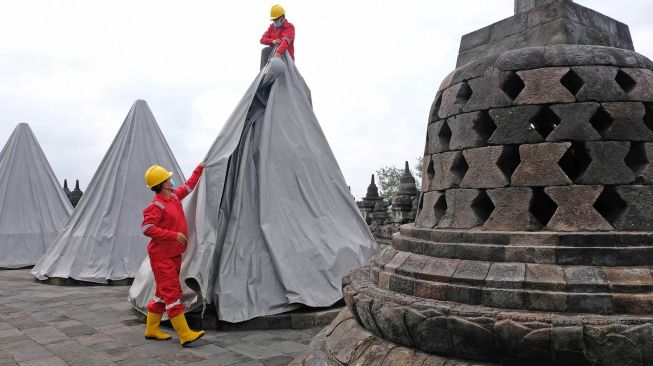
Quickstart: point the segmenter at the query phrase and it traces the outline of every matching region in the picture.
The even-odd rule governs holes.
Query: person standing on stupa
[[[290,22],[286,20],[285,11],[282,6],[277,4],[272,7],[270,13],[270,19],[272,22],[268,29],[263,35],[260,41],[261,44],[271,46],[278,45],[274,57],[279,57],[287,50],[293,60],[294,60],[294,50],[295,28]]]
[[[143,212],[142,232],[151,239],[147,249],[152,270],[156,284],[155,294],[147,306],[148,310],[145,334],[145,338],[160,340],[171,339],[170,335],[161,331],[159,327],[163,312],[167,313],[173,327],[178,334],[181,345],[185,346],[198,339],[204,335],[204,331],[195,332],[190,329],[184,316],[185,306],[181,301],[182,293],[179,277],[182,254],[186,251],[187,237],[187,225],[185,215],[180,201],[191,193],[195,187],[204,169],[204,163],[200,163],[186,182],[178,188],[174,188],[174,184],[171,180],[173,173],[155,164],[145,172],[146,186],[155,192],[155,196]]]

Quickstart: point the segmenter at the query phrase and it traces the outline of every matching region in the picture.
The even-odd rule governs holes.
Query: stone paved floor
[[[0,365],[43,366],[76,365],[83,366],[108,365],[187,365],[191,366],[232,365],[244,366],[257,365],[286,365],[297,355],[305,350],[312,337],[319,332],[319,328],[304,330],[235,331],[226,332],[210,331],[193,348],[182,348],[176,340],[160,341],[146,340],[143,336],[144,326],[131,311],[126,299],[128,287],[108,287],[104,286],[70,287],[54,286],[36,283],[28,270],[0,270]]]

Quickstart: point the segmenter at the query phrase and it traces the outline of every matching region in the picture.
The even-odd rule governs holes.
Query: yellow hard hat
[[[148,188],[151,188],[163,182],[169,178],[174,174],[168,171],[162,167],[158,165],[154,165],[146,170],[145,175],[145,181]]]
[[[273,20],[285,15],[285,11],[282,6],[277,4],[277,5],[272,6],[270,13],[270,20]]]

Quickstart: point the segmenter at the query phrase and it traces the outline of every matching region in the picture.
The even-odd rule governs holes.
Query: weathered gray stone
[[[582,81],[582,85],[579,90],[575,93],[576,99],[581,102],[590,101],[626,101],[626,94],[615,79],[619,70],[619,67],[609,66],[576,66],[571,69]]]
[[[617,184],[627,184],[634,181],[635,177],[631,169],[626,165],[625,160],[630,148],[630,143],[626,141],[596,141],[585,143],[585,148],[591,160],[585,170],[575,179],[577,183],[584,184],[604,184],[608,185]]]
[[[516,0],[514,6],[515,14],[517,14],[529,11],[537,7],[539,7],[547,4],[554,1],[555,0]]]
[[[491,265],[489,262],[473,261],[461,261],[455,272],[452,277],[456,282],[471,285],[482,285],[489,271]]]
[[[601,65],[625,67],[649,67],[643,65],[650,65],[650,61],[640,58],[640,55],[633,51],[618,48],[588,45],[578,45],[559,44],[555,45],[549,45],[544,47],[546,62],[547,66],[590,66]]]
[[[511,180],[513,186],[544,186],[565,185],[572,184],[569,178],[558,164],[558,162],[569,148],[572,143],[566,142],[561,143],[547,143],[527,145],[520,145],[519,152],[521,162],[513,174]]]
[[[626,90],[628,96],[630,100],[646,102],[653,102],[653,70],[641,68],[624,68],[620,70],[636,82],[629,90]]]
[[[546,138],[547,141],[563,141],[567,140],[580,141],[592,141],[601,140],[601,136],[597,130],[590,124],[590,121],[600,107],[599,103],[591,102],[589,103],[579,103],[551,105],[551,110],[560,118],[560,122]]]
[[[518,105],[531,104],[568,103],[573,102],[576,100],[573,94],[561,84],[561,79],[570,71],[570,67],[550,67],[538,69],[517,71],[517,73],[524,83],[525,87],[513,102]]]
[[[603,366],[617,365],[626,366],[632,366],[643,365],[643,359],[642,354],[636,345],[630,340],[622,335],[614,334],[609,334],[606,336],[596,336],[586,333],[584,338],[585,342],[585,354],[587,359],[592,365]]]
[[[429,155],[431,154],[443,152],[448,150],[451,136],[452,133],[446,121],[442,120],[436,122],[429,125],[427,129],[427,141],[425,150],[425,154]]]
[[[522,288],[525,280],[526,265],[522,263],[492,263],[485,279],[486,286],[497,288],[503,288],[518,289]]]
[[[468,82],[472,92],[471,96],[465,106],[464,111],[466,112],[511,106],[512,100],[500,87],[501,84],[500,75],[496,74],[491,74],[493,75],[485,76],[470,80]]]
[[[464,319],[453,317],[449,317],[447,326],[451,339],[454,352],[457,356],[471,358],[479,360],[496,360],[497,356],[497,350],[495,346],[496,341],[494,333],[480,325],[476,324]]]
[[[510,144],[533,143],[544,141],[544,137],[540,135],[532,123],[541,109],[539,106],[522,106],[516,107],[489,110],[489,113],[497,128],[493,133],[488,140],[488,144]]]
[[[653,186],[631,185],[629,186],[617,186],[615,189],[620,198],[626,204],[622,212],[620,212],[616,219],[612,224],[619,230],[640,231],[648,231],[653,230],[653,205],[649,204],[653,201]]]
[[[431,228],[435,227],[446,209],[445,195],[443,192],[433,191],[423,193],[422,198],[421,208],[417,216],[415,223],[416,227]]]
[[[447,120],[447,123],[451,131],[451,138],[449,142],[449,150],[457,150],[485,146],[488,138],[496,127],[488,115],[484,112],[472,112],[458,115]]]
[[[443,119],[463,112],[463,108],[473,93],[466,81],[461,83],[456,84],[446,89],[442,92],[442,98],[440,107],[438,112],[438,116]]]
[[[635,176],[635,183],[648,184],[653,183],[653,143],[648,142],[640,143],[634,142],[636,143],[631,143],[631,151],[626,159],[627,163],[632,170]]]
[[[486,190],[495,207],[495,209],[482,227],[487,230],[516,231],[527,231],[539,229],[543,226],[533,215],[530,211],[530,207],[533,197],[532,189],[528,187],[510,187]]]
[[[474,206],[478,206],[479,202],[484,194],[475,189],[448,189],[446,193],[447,210],[438,223],[438,227],[445,228],[469,228],[482,225],[489,214],[484,207],[478,207],[478,209],[474,209]]]
[[[569,266],[564,269],[565,275],[565,280],[568,290],[575,292],[606,292],[608,289],[608,282],[602,268],[598,267],[580,266]]]
[[[571,186],[546,187],[545,192],[558,206],[554,214],[551,218],[547,225],[547,229],[555,231],[605,231],[614,229],[596,210],[593,205],[603,190],[603,186],[596,186],[584,185],[582,186],[575,185]]]
[[[502,170],[502,164],[505,170],[505,160],[513,160],[507,163],[516,166],[517,157],[515,152],[509,153],[510,148],[502,146],[491,146],[464,150],[463,155],[468,165],[468,170],[460,184],[461,188],[491,188],[504,187],[510,184],[509,177],[512,172]]]
[[[526,264],[525,281],[524,287],[526,288],[540,290],[562,290],[566,287],[563,268],[557,265],[543,264]]]
[[[467,165],[461,152],[459,150],[454,152],[448,152],[430,155],[430,162],[427,163],[427,178],[429,183],[427,186],[427,191],[436,190],[444,190],[454,187],[458,187],[467,170]]]
[[[599,131],[605,139],[616,140],[647,141],[653,141],[653,133],[644,123],[645,108],[642,103],[632,102],[616,102],[612,103],[603,103],[602,108],[609,115],[609,120],[600,123],[607,126]]]

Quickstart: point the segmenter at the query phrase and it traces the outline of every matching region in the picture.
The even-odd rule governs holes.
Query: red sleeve
[[[288,22],[284,28],[281,35],[281,42],[276,52],[283,54],[286,50],[290,44],[294,42],[295,35],[295,31],[294,26],[290,23]]]
[[[178,196],[179,200],[183,200],[186,196],[190,194],[195,187],[203,171],[204,168],[201,164],[196,167],[191,176],[184,184],[174,190],[174,193]]]
[[[263,35],[260,40],[260,43],[264,45],[271,45],[273,44],[273,40],[270,36],[271,28],[271,26],[270,26]]]
[[[158,227],[163,211],[163,209],[158,206],[154,203],[152,203],[144,209],[143,213],[144,219],[142,223],[142,228],[143,234],[153,239],[160,239],[176,240],[177,236],[176,232]]]

